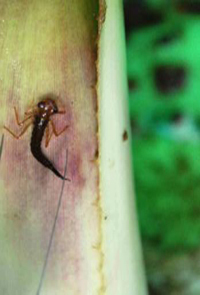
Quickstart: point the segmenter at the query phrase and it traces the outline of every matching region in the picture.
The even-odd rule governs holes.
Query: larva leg
[[[48,147],[49,144],[53,134],[53,130],[50,134],[50,129],[48,124],[46,128],[45,141],[45,147]]]
[[[8,127],[4,126],[4,129],[8,131],[14,138],[19,139],[27,130],[32,124],[32,122],[29,122],[24,128],[18,135],[16,134],[10,129]]]
[[[66,131],[66,129],[70,126],[66,125],[61,131],[57,131],[53,121],[51,119],[50,121],[54,135],[57,137],[61,135],[62,133]]]
[[[22,126],[25,122],[33,116],[31,113],[28,117],[24,118],[21,122],[19,119],[19,115],[15,106],[14,109],[16,121],[18,125],[18,126]]]

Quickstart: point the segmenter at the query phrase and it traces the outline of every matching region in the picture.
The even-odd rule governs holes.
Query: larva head
[[[39,113],[42,114],[49,116],[53,115],[54,114],[58,113],[58,108],[55,101],[54,100],[50,98],[46,98],[46,99],[41,100],[37,105]]]

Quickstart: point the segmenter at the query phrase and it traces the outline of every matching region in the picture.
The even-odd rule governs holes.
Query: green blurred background
[[[173,295],[177,294],[190,295],[200,295],[200,1],[186,0],[182,1],[158,0],[126,0],[124,5],[127,45],[127,56],[129,87],[129,98],[133,143],[132,141],[133,161],[138,210],[150,295]]]

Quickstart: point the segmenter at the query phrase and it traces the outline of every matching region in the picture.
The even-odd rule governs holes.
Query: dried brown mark
[[[128,138],[128,134],[127,130],[124,130],[123,135],[123,141],[126,141]]]

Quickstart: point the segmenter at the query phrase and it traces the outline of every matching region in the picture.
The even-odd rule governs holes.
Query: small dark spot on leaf
[[[171,122],[177,124],[181,123],[183,118],[183,115],[181,113],[177,112],[177,113],[172,114],[170,120],[171,118]]]
[[[105,215],[104,220],[107,220],[108,217],[106,216]]]
[[[200,14],[200,1],[194,0],[186,0],[188,1],[184,0],[186,1],[180,1],[180,2],[177,6],[179,12],[184,12],[185,14],[185,12],[190,14],[194,14],[195,15]]]
[[[158,24],[162,22],[163,20],[163,16],[160,12],[153,10],[141,0],[132,0],[134,1],[126,2],[124,6],[125,24],[126,32],[128,33],[134,29],[138,29]]]
[[[128,82],[129,91],[132,91],[136,89],[138,85],[137,84],[136,80],[132,79],[129,79]]]
[[[125,129],[123,133],[123,141],[126,141],[128,138],[128,133]]]
[[[172,66],[168,65],[164,66],[158,66],[155,70],[155,82],[157,89],[161,92],[165,94],[169,94],[173,92],[182,88],[184,84],[186,76],[186,73],[184,67],[180,66]]]
[[[180,33],[178,32],[170,32],[172,33],[168,33],[160,37],[156,40],[155,41],[155,45],[157,46],[168,45],[175,41],[180,37]]]

